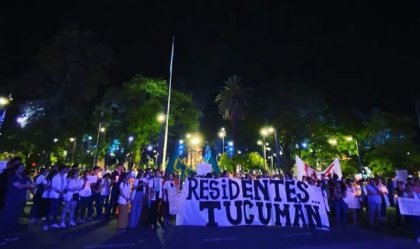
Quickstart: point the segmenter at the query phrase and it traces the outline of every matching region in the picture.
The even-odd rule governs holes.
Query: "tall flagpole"
[[[173,60],[174,54],[174,41],[175,37],[173,36],[172,46],[170,64],[170,75],[169,80],[168,97],[166,115],[165,131],[164,144],[163,151],[162,164],[161,168],[164,172],[166,165],[166,153],[167,149],[168,131],[169,116],[170,110],[171,93],[172,77]]]

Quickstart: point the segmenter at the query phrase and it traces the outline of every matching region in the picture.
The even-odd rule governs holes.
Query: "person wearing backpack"
[[[49,168],[42,168],[39,173],[34,179],[36,186],[34,190],[33,205],[30,212],[30,223],[33,224],[37,223],[38,219],[42,218],[40,210],[41,209],[42,195],[45,190],[45,187],[43,183],[47,176],[49,172]]]

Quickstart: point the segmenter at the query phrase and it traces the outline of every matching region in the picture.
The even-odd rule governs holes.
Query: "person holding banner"
[[[175,176],[174,173],[170,173],[168,177],[168,180],[165,181],[163,185],[163,191],[164,213],[164,221],[167,226],[172,224],[174,220],[174,216],[177,214],[178,204],[178,199],[177,197],[178,193],[177,189],[178,189],[174,181]]]
[[[401,214],[399,206],[398,199],[399,198],[403,197],[405,192],[404,185],[405,184],[401,181],[399,181],[398,180],[396,189],[394,191],[395,204],[396,212],[396,223],[397,229],[400,229],[401,227]]]
[[[404,216],[407,218],[408,223],[414,231],[418,243],[420,243],[420,216],[408,215]],[[411,183],[407,183],[405,188],[405,192],[403,197],[406,198],[415,199],[419,199],[419,196],[415,193],[413,189],[413,185]]]

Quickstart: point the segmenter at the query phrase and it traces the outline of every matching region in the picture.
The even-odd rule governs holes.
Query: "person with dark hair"
[[[128,226],[131,228],[135,228],[138,226],[142,212],[143,203],[145,190],[145,185],[146,179],[144,179],[143,175],[143,171],[139,171],[136,177],[136,178],[133,183],[133,191],[132,195],[135,197],[132,200],[131,205],[131,209]]]
[[[15,165],[20,164],[21,164],[22,160],[20,157],[14,157],[8,161],[5,169],[1,172],[0,177],[0,214],[2,209],[3,211],[4,202],[6,194],[7,188],[8,178],[15,173],[13,169]]]
[[[60,226],[63,228],[67,227],[66,226],[66,218],[68,211],[69,213],[69,226],[74,226],[76,225],[75,218],[75,209],[79,200],[79,193],[77,193],[81,190],[82,184],[79,178],[79,171],[77,170],[72,170],[67,176],[67,184],[66,191],[64,197],[64,205],[61,217],[61,221]]]
[[[375,178],[370,178],[369,183],[370,184],[366,185],[366,189],[368,197],[368,216],[369,224],[372,228],[373,227],[377,225],[381,215],[381,210],[382,200],[381,196],[382,192],[377,188]]]
[[[50,200],[51,184],[53,177],[57,175],[58,173],[57,169],[52,169],[42,183],[43,185],[44,190],[41,196],[40,211],[40,217],[44,217],[46,218],[49,212],[50,206]],[[49,226],[45,224],[44,223],[43,230],[47,231],[49,228]]]
[[[79,221],[80,223],[84,223],[91,219],[92,214],[93,212],[92,205],[91,201],[92,197],[91,183],[89,180],[88,176],[90,175],[90,171],[86,170],[83,174],[82,178],[81,179],[82,184],[82,188],[79,192],[80,199],[79,202],[79,216],[80,220]],[[87,212],[87,216],[86,218],[86,214]]]
[[[346,197],[347,192],[345,183],[340,181],[336,181],[334,186],[333,195],[333,199],[335,216],[336,226],[339,227],[345,227],[347,226],[346,215],[347,209],[348,207],[344,200]]]
[[[149,190],[147,198],[151,201],[150,204],[151,204],[149,210],[148,215],[149,213],[148,219],[149,217],[149,225],[155,227],[153,228],[157,229],[157,224],[158,220],[160,221],[158,217],[158,212],[160,207],[162,196],[162,185],[163,181],[161,177],[160,171],[156,170],[154,176],[148,181],[149,185],[148,188]]]
[[[401,228],[401,217],[402,217],[399,206],[398,199],[399,198],[403,197],[405,192],[404,184],[401,180],[397,182],[397,186],[394,190],[395,201],[396,219],[396,226],[398,230]]]
[[[120,176],[124,171],[124,167],[122,163],[118,163],[114,172],[112,173],[111,178],[111,187],[110,202],[108,208],[106,212],[106,217],[107,219],[111,218],[111,212],[113,217],[115,216],[118,205],[119,191]]]
[[[37,221],[37,220],[42,218],[42,216],[40,216],[40,212],[42,199],[42,195],[45,189],[43,183],[47,176],[49,172],[49,168],[42,168],[39,173],[35,178],[34,181],[36,185],[36,188],[34,189],[33,204],[33,205],[30,212],[30,218],[31,216],[30,223],[34,225]]]
[[[173,172],[168,175],[168,179],[164,182],[163,187],[163,191],[164,213],[164,222],[166,226],[173,224],[176,215],[178,211],[178,206],[177,204],[178,200],[177,195],[178,197],[178,188],[174,181],[175,175]]]
[[[35,188],[35,184],[31,182],[29,178],[25,176],[24,171],[25,171],[25,167],[22,163],[18,163],[13,165],[12,169],[14,173],[8,177],[7,188],[5,195],[4,209],[0,218],[0,244],[3,244],[7,241],[14,241],[18,239],[15,235],[15,231],[18,224],[19,217],[23,210],[26,200],[26,194],[27,190]]]
[[[68,172],[69,167],[63,165],[59,165],[58,170],[59,168],[59,173],[53,177],[51,181],[50,198],[50,204],[49,211],[46,218],[45,222],[44,227],[47,226],[47,231],[49,227],[54,228],[61,228],[57,222],[57,216],[58,218],[60,208],[63,202],[64,191],[65,191],[67,184],[66,177],[65,177]]]
[[[120,175],[120,177],[119,192],[118,202],[119,206],[118,225],[118,232],[119,234],[124,233],[128,225],[128,207],[131,200],[130,189],[130,185],[129,181],[130,175],[124,172]]]
[[[107,211],[109,204],[109,200],[111,181],[111,174],[106,172],[100,180],[100,189],[99,187],[100,193],[100,199],[98,204],[99,206],[99,211],[98,216],[101,217],[103,216],[103,210]]]

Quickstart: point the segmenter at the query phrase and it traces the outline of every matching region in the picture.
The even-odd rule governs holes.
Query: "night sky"
[[[367,111],[375,107],[386,110],[405,113],[414,116],[414,98],[420,90],[419,70],[420,20],[418,1],[393,1],[389,3],[366,1],[334,1],[321,3],[317,1],[290,1],[290,3],[277,1],[196,1],[188,3],[177,1],[138,1],[133,0],[111,1],[33,1],[26,3],[19,1],[9,1],[0,7],[0,83],[19,77],[32,66],[40,46],[50,41],[53,35],[68,27],[73,26],[94,31],[114,50],[117,66],[111,82],[117,85],[138,73],[168,79],[168,73],[171,37],[176,35],[176,46],[174,66],[174,88],[191,93],[203,111],[208,109],[212,104],[216,92],[227,77],[233,74],[243,75],[244,83],[255,88],[259,86],[281,91],[281,82],[299,81],[313,84],[322,90],[330,105],[342,108],[355,108]],[[19,86],[7,86],[2,92],[19,89]]]

